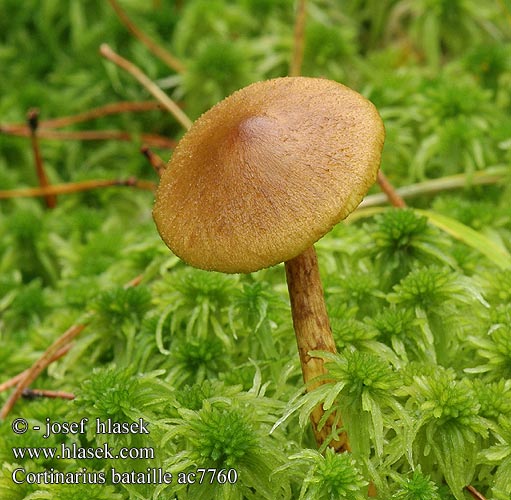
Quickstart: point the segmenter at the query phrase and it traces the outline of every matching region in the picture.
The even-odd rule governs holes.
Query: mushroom
[[[284,77],[252,84],[227,97],[201,116],[179,142],[167,167],[162,175],[156,195],[153,216],[162,239],[173,252],[184,261],[197,268],[228,273],[249,273],[284,262],[294,325],[304,381],[310,391],[319,384],[315,379],[326,372],[322,359],[310,356],[312,350],[336,351],[325,304],[316,255],[313,244],[356,208],[377,176],[385,134],[382,121],[374,105],[358,93],[336,82],[324,79],[301,77]],[[317,443],[321,444],[328,436],[328,426],[317,429],[323,411],[318,407],[311,416]],[[345,434],[334,448],[350,449]]]

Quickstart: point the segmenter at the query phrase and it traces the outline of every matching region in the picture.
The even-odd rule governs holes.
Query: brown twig
[[[156,187],[155,183],[151,181],[139,180],[133,177],[128,179],[108,180],[93,180],[62,184],[57,184],[42,188],[35,188],[17,189],[4,191],[0,191],[0,199],[7,199],[23,197],[45,197],[50,195],[63,194],[70,194],[99,188],[118,187],[128,187],[145,190],[154,191]]]
[[[179,73],[183,73],[185,70],[184,64],[165,49],[159,45],[135,25],[120,6],[116,0],[108,0],[121,21],[135,37],[141,41],[148,49],[169,67]]]
[[[35,363],[29,369],[24,371],[19,377],[16,388],[4,405],[0,411],[0,421],[4,420],[10,412],[19,398],[23,395],[23,393],[47,366],[52,363],[63,350],[67,349],[63,354],[69,350],[71,343],[86,327],[94,315],[94,313],[89,313],[86,319],[81,323],[72,326],[52,343]],[[139,285],[143,278],[143,275],[139,275],[124,285],[125,288]]]
[[[368,486],[368,497],[373,498],[373,497],[377,497],[377,492],[376,487],[372,481],[371,481]]]
[[[507,172],[505,167],[497,167],[483,171],[467,174],[458,174],[407,185],[396,189],[397,193],[403,198],[411,198],[424,195],[432,195],[445,191],[481,185],[495,184],[501,182],[506,178]],[[367,196],[361,203],[358,208],[366,208],[385,204],[388,200],[387,196],[383,193],[378,193]]]
[[[143,112],[161,109],[160,103],[156,101],[146,101],[138,102],[120,101],[122,102],[112,103],[91,109],[87,111],[73,115],[42,121],[40,123],[40,128],[58,128],[96,119],[109,115],[118,114],[129,112]]]
[[[27,120],[36,170],[41,188],[45,188],[49,186],[49,183],[44,166],[42,157],[40,151],[37,134],[39,113],[37,109],[30,109],[27,115]],[[45,203],[48,208],[55,208],[57,202],[55,194],[45,195]]]
[[[141,153],[146,157],[153,168],[160,178],[166,166],[165,162],[145,144],[141,149]]]
[[[88,323],[80,323],[72,326],[49,346],[43,354],[26,372],[19,382],[15,389],[2,408],[0,412],[0,421],[5,419],[12,409],[18,399],[22,396],[23,392],[39,375],[51,362],[56,353],[62,348],[69,344],[73,339],[77,337]]]
[[[114,130],[90,131],[62,131],[50,129],[39,129],[38,136],[39,139],[57,140],[112,140],[131,141],[138,136],[127,132]],[[176,141],[157,134],[140,134],[140,139],[145,143],[154,147],[166,149],[172,149],[176,146]],[[1,125],[0,132],[17,136],[28,137],[30,133],[27,126],[23,128],[17,127],[12,127],[8,125]]]
[[[106,44],[102,44],[100,47],[100,54],[104,57],[129,73],[160,102],[165,109],[171,113],[182,126],[186,129],[190,128],[192,124],[191,120],[188,117],[175,102],[171,99],[144,73],[134,64],[116,53]]]
[[[289,76],[298,76],[301,74],[301,70],[303,59],[304,46],[306,14],[306,0],[300,0],[298,5],[294,30],[294,41],[292,61],[291,60]]]
[[[377,181],[383,191],[392,205],[392,206],[400,208],[404,208],[407,206],[404,200],[398,193],[392,184],[388,180],[384,173],[379,169],[377,177]]]
[[[43,398],[41,397],[50,398],[57,398],[71,400],[75,399],[75,395],[72,393],[60,391],[56,391],[40,389],[33,389],[27,388],[22,392],[22,397],[28,399]]]
[[[19,381],[28,373],[28,369],[0,384],[0,393],[18,384]],[[70,343],[62,348],[58,351],[51,357],[50,362],[51,363],[59,359],[65,355],[69,351],[73,344]]]
[[[143,274],[140,274],[125,284],[124,287],[124,289],[138,286],[142,281],[144,276]]]
[[[59,128],[100,118],[110,115],[131,112],[143,112],[160,109],[161,111],[161,105],[156,101],[144,101],[138,102],[122,101],[94,108],[84,112],[72,115],[45,120],[40,120],[38,124],[38,131],[45,129]],[[14,133],[28,129],[26,124],[8,124],[6,125],[0,125],[0,131],[7,133]]]
[[[465,488],[475,500],[485,500],[487,499],[472,486],[470,485]]]

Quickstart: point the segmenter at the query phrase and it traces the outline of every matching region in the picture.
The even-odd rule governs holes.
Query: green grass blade
[[[482,253],[495,264],[502,269],[511,267],[511,255],[505,248],[499,245],[485,235],[454,219],[431,211],[426,210],[414,209],[419,213],[427,217],[430,222],[447,233]]]

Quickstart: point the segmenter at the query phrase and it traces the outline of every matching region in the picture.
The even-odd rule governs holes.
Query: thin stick
[[[176,103],[172,100],[134,64],[116,53],[106,44],[102,44],[100,47],[100,54],[104,57],[129,73],[155,97],[162,105],[166,110],[170,112],[185,129],[190,129],[192,122],[188,117],[179,107]]]
[[[138,286],[142,281],[144,276],[143,274],[140,274],[125,284],[123,288],[125,288],[125,289]]]
[[[135,178],[129,178],[122,180],[93,180],[62,184],[57,184],[42,188],[35,188],[17,189],[4,191],[0,191],[0,199],[7,199],[25,197],[45,197],[50,195],[63,194],[69,194],[91,190],[100,188],[117,187],[128,187],[150,191],[154,191],[156,187],[155,183],[151,181],[139,180]]]
[[[49,364],[55,360],[56,356],[60,353],[62,349],[68,348],[73,340],[85,329],[94,315],[94,313],[89,313],[83,322],[72,326],[52,343],[35,363],[27,370],[23,371],[23,376],[19,380],[15,390],[8,399],[0,411],[0,421],[5,419],[23,393],[30,385]],[[124,285],[125,288],[139,285],[143,278],[143,275],[139,275]]]
[[[160,178],[166,167],[165,162],[157,154],[150,150],[149,146],[143,146],[141,149],[141,153],[146,157],[153,168]]]
[[[27,388],[22,392],[22,397],[28,399],[42,398],[42,397],[55,399],[56,398],[71,400],[75,399],[75,395],[72,393],[60,391],[56,391],[40,389],[33,389]]]
[[[486,171],[477,172],[473,174],[459,174],[431,180],[398,188],[395,190],[402,198],[411,198],[426,194],[433,194],[449,190],[467,187],[473,185],[479,185],[494,184],[499,182],[507,176],[505,167]],[[358,208],[363,208],[381,205],[388,201],[387,195],[383,193],[378,193],[365,197]]]
[[[91,109],[82,113],[46,120],[40,120],[38,124],[38,132],[44,129],[59,128],[99,118],[110,115],[128,112],[142,112],[161,109],[161,105],[156,101],[144,101],[140,102],[120,101],[122,102],[113,103]],[[8,124],[6,125],[0,125],[0,131],[7,133],[16,133],[27,129],[26,124]]]
[[[140,134],[140,136],[126,132],[114,130],[86,131],[62,131],[50,129],[39,129],[38,136],[39,139],[59,140],[109,140],[132,141],[138,137],[145,143],[154,147],[166,149],[172,149],[176,146],[176,141],[157,134]],[[30,133],[27,127],[21,128],[6,126],[0,126],[0,132],[17,136],[28,137]]]
[[[470,485],[465,488],[471,495],[475,500],[485,500],[487,499],[472,486]]]
[[[143,112],[161,109],[161,105],[156,101],[146,101],[138,102],[120,101],[122,102],[113,103],[91,109],[82,113],[43,121],[40,122],[40,128],[58,128],[74,124],[96,119],[109,115],[118,114],[128,112]]]
[[[404,200],[398,193],[392,184],[388,180],[384,173],[379,169],[377,176],[377,181],[383,191],[387,197],[392,206],[399,208],[405,208],[406,204]]]
[[[135,37],[141,41],[148,49],[169,67],[179,73],[183,73],[185,70],[183,63],[176,58],[165,49],[154,41],[134,24],[120,6],[116,0],[108,0],[121,21]]]
[[[87,323],[82,323],[71,327],[51,345],[47,349],[39,359],[27,370],[25,375],[19,382],[15,389],[2,408],[0,412],[0,421],[5,419],[12,409],[18,399],[22,396],[23,392],[39,375],[51,362],[52,359],[59,350],[64,347],[80,334],[82,330],[86,327]]]
[[[305,31],[306,11],[306,0],[300,0],[298,6],[294,31],[294,43],[292,60],[290,66],[290,71],[289,76],[298,76],[301,74],[301,70],[303,59]]]
[[[0,393],[10,388],[15,386],[27,373],[28,369],[15,376],[1,384],[0,385]],[[73,344],[71,343],[58,350],[56,354],[50,358],[50,363],[51,363],[59,359],[65,355],[69,351]]]
[[[36,172],[39,180],[39,185],[43,188],[49,187],[49,182],[46,173],[40,151],[37,135],[38,121],[38,117],[39,113],[37,109],[30,109],[27,115],[27,121],[29,129],[32,148],[36,168]],[[45,200],[46,206],[51,209],[55,208],[57,201],[55,195],[46,195]]]

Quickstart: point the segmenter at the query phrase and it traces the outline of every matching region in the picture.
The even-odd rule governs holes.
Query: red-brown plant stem
[[[61,391],[56,391],[40,389],[32,389],[28,388],[23,391],[22,396],[23,398],[32,399],[45,397],[46,398],[50,398],[55,399],[57,398],[71,400],[75,399],[75,395],[72,393]]]
[[[182,126],[186,129],[190,128],[192,124],[191,120],[186,115],[176,103],[171,99],[144,73],[134,64],[116,53],[106,44],[102,44],[100,47],[100,54],[104,57],[132,75],[135,79],[159,101],[165,109],[171,113]]]
[[[66,116],[45,120],[39,120],[38,130],[53,128],[59,128],[96,119],[109,115],[118,114],[129,112],[144,112],[158,109],[162,109],[160,104],[156,101],[144,101],[138,102],[122,101],[120,102],[107,104],[103,106],[97,107],[84,112],[73,115]],[[0,125],[0,130],[7,133],[13,133],[20,130],[26,130],[26,124],[10,124],[6,125]]]
[[[285,267],[294,327],[303,376],[308,391],[312,391],[327,380],[317,381],[316,379],[327,374],[323,359],[309,355],[310,351],[326,351],[332,353],[337,353],[325,304],[316,253],[312,246],[300,255],[286,262]],[[329,438],[332,430],[333,418],[326,422],[320,430],[319,423],[324,413],[322,406],[317,406],[310,415],[314,434],[319,447]],[[347,435],[343,432],[338,441],[330,442],[329,446],[338,451],[345,451],[350,450]]]
[[[38,176],[39,184],[43,189],[49,186],[49,182],[46,173],[40,151],[37,135],[39,113],[37,109],[30,109],[27,115],[27,120],[35,164],[37,176]],[[48,208],[55,208],[57,201],[55,194],[45,195],[45,203]]]
[[[407,206],[403,198],[399,194],[381,170],[379,170],[377,176],[377,181],[380,187],[392,206],[399,208],[404,208]],[[370,482],[368,489],[368,497],[377,497],[377,491],[375,486],[373,482]]]
[[[19,381],[28,373],[28,369],[0,384],[0,393],[18,384]],[[72,347],[72,343],[70,343],[65,346],[56,352],[50,359],[50,363],[54,362],[64,356]]]
[[[135,25],[120,6],[116,0],[108,0],[121,21],[135,37],[141,41],[151,52],[169,67],[179,73],[183,73],[186,69],[183,63],[158,44]]]
[[[379,169],[377,176],[377,181],[380,187],[387,197],[392,206],[399,208],[404,208],[407,206],[403,198],[399,194],[394,187],[388,180],[384,173]]]
[[[13,392],[0,411],[0,421],[5,419],[12,409],[18,399],[22,396],[23,392],[40,374],[50,363],[55,354],[62,348],[68,344],[81,333],[87,324],[83,323],[74,325],[70,328],[50,345],[39,359],[29,368],[21,379]]]
[[[145,156],[159,177],[161,177],[163,172],[166,167],[166,163],[155,153],[147,146],[145,144],[141,149],[141,153]]]
[[[128,282],[122,287],[125,288],[125,289],[138,286],[142,281],[144,277],[144,275],[142,274],[140,274]]]
[[[86,321],[73,325],[67,330],[50,345],[41,356],[31,367],[23,372],[19,377],[16,388],[4,405],[0,411],[0,421],[5,419],[23,393],[47,366],[52,363],[65,348],[64,354],[70,349],[71,342],[86,328],[94,314],[90,313]],[[139,285],[143,278],[143,275],[138,275],[123,286],[126,288]]]
[[[296,17],[294,31],[294,40],[293,53],[290,67],[289,76],[299,76],[301,73],[301,69],[303,60],[306,14],[306,0],[299,0]]]
[[[506,176],[506,170],[502,167],[490,168],[486,171],[481,171],[468,174],[459,174],[442,177],[404,186],[396,189],[397,193],[403,198],[413,197],[425,195],[429,195],[470,186],[495,184],[504,180]],[[366,208],[384,204],[389,199],[384,193],[376,193],[365,197],[358,208]]]
[[[135,178],[127,178],[129,179],[107,180],[93,180],[62,184],[56,184],[43,188],[35,188],[17,189],[4,191],[0,191],[0,199],[6,199],[24,197],[45,197],[50,195],[63,194],[70,194],[90,190],[101,188],[116,187],[128,187],[145,190],[154,191],[156,187],[155,183],[151,181],[139,180]]]
[[[62,131],[50,129],[40,129],[38,132],[38,139],[59,140],[109,140],[132,141],[138,137],[145,143],[153,147],[168,149],[172,149],[176,146],[176,141],[157,134],[141,134],[138,136],[127,132],[114,130],[86,131]],[[8,125],[2,125],[0,128],[0,133],[4,133],[17,136],[28,137],[30,134],[28,127],[21,128],[17,127],[12,127]]]
[[[162,110],[161,105],[156,101],[143,101],[139,102],[121,101],[123,102],[112,103],[91,109],[82,113],[41,121],[39,126],[42,128],[59,128],[100,118],[105,116],[130,112],[145,112],[155,110]]]
[[[485,497],[472,486],[470,485],[465,488],[475,500],[486,500],[486,497]]]

